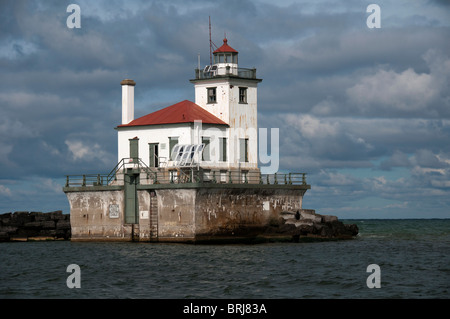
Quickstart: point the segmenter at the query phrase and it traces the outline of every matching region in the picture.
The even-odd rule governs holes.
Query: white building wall
[[[229,148],[229,161],[230,167],[237,168],[257,168],[258,162],[257,145],[258,141],[257,136],[257,85],[255,82],[236,79],[227,79],[219,78],[206,81],[204,80],[195,84],[195,103],[230,125],[228,134]],[[240,162],[239,140],[244,138],[249,138],[248,161],[247,163]],[[247,104],[239,103],[239,87],[247,87]],[[216,103],[208,103],[208,88],[216,87]]]
[[[199,83],[195,84],[195,103],[200,106],[226,123],[230,123],[230,115],[228,105],[230,90],[228,82],[224,83],[223,80],[219,82],[219,81],[212,79],[212,80]],[[208,103],[207,88],[217,87],[216,88],[217,103]]]
[[[203,161],[201,165],[205,166],[228,167],[228,162],[219,162],[219,137],[228,137],[227,127],[223,126],[214,126],[206,124],[196,123],[184,123],[182,124],[154,125],[150,126],[140,126],[125,128],[118,128],[118,162],[125,158],[130,158],[130,139],[139,138],[139,156],[146,165],[150,166],[150,160],[149,143],[159,143],[159,157],[165,159],[166,163],[170,166],[170,160],[169,137],[178,137],[178,144],[200,144],[202,140],[202,136],[210,138],[210,161]]]

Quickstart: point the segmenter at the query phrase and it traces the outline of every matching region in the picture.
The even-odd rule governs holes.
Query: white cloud
[[[57,194],[61,192],[62,186],[62,185],[55,180],[51,178],[36,178],[36,185],[40,185],[36,187],[38,187],[44,191],[48,191]]]
[[[65,142],[71,154],[74,161],[86,161],[99,160],[105,163],[109,163],[110,159],[110,154],[109,154],[101,148],[99,144],[95,143],[91,145],[89,145],[81,141],[66,140]]]
[[[11,190],[3,185],[0,185],[0,195],[6,196],[10,197],[12,195]]]
[[[74,160],[82,159],[87,155],[90,153],[90,148],[84,145],[83,144],[82,142],[78,141],[67,141],[66,139],[65,143],[68,147],[72,154]]]
[[[372,114],[384,117],[388,117],[392,114],[414,115],[429,116],[435,117],[441,114],[448,114],[448,108],[450,105],[450,97],[448,89],[448,85],[450,82],[450,58],[443,54],[434,50],[428,50],[423,57],[431,72],[427,73],[419,73],[410,67],[398,73],[392,69],[380,68],[372,74],[366,74],[357,79],[357,83],[346,89],[346,92],[349,102],[355,105],[362,114]]]
[[[418,74],[410,68],[400,73],[390,70],[379,70],[373,75],[366,76],[360,79],[358,83],[346,91],[350,101],[364,108],[377,107],[381,107],[380,111],[396,109],[405,112],[416,111],[424,108],[437,97],[438,91],[433,85],[433,80],[431,74]],[[383,112],[379,114],[383,117]]]
[[[304,115],[290,114],[283,117],[288,125],[295,127],[299,130],[303,137],[308,138],[320,139],[329,136],[335,136],[340,130],[340,126],[338,122],[334,122],[327,119],[321,119],[317,117],[310,115],[306,114]]]

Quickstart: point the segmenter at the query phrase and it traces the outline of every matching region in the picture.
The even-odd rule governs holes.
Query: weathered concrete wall
[[[158,189],[156,191],[158,203],[158,238],[160,241],[169,240],[192,240],[195,236],[195,205],[197,189]]]
[[[145,190],[137,190],[138,197],[139,217],[139,241],[150,241],[150,195],[149,191]]]
[[[124,194],[123,190],[109,190],[107,191],[91,191],[67,192],[66,194],[70,204],[70,219],[72,230],[72,235],[71,239],[75,241],[92,240],[131,240],[131,225],[124,225]]]
[[[254,185],[239,186],[234,184],[230,186],[214,184],[210,186],[197,186],[182,188],[176,185],[161,187],[154,185],[152,189],[146,187],[137,190],[139,223],[134,225],[124,224],[124,189],[108,190],[90,190],[86,189],[66,192],[71,208],[72,241],[90,240],[118,240],[129,241],[133,240],[146,241],[193,241],[215,237],[249,237],[256,236],[270,225],[278,224],[283,212],[302,211],[302,198],[306,189],[291,187],[261,187]]]
[[[296,211],[302,209],[302,198],[304,194],[304,190],[281,189],[241,188],[203,188],[197,190],[196,207],[195,233],[197,237],[210,236],[252,236],[259,232],[268,225],[277,221],[280,217],[281,211]]]

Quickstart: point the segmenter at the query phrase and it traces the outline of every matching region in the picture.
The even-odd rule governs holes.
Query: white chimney
[[[126,79],[121,82],[122,88],[122,124],[127,124],[134,120],[134,87],[136,84],[133,80],[127,79]]]

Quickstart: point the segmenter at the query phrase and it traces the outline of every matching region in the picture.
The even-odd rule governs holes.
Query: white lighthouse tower
[[[213,51],[213,65],[208,65],[203,69],[196,70],[196,78],[190,81],[195,85],[195,103],[207,111],[211,113],[229,125],[226,139],[220,144],[224,149],[222,153],[226,152],[229,169],[245,169],[250,171],[258,170],[257,137],[257,84],[263,80],[256,78],[256,69],[246,69],[238,67],[238,52],[230,46],[225,38],[222,46]]]

